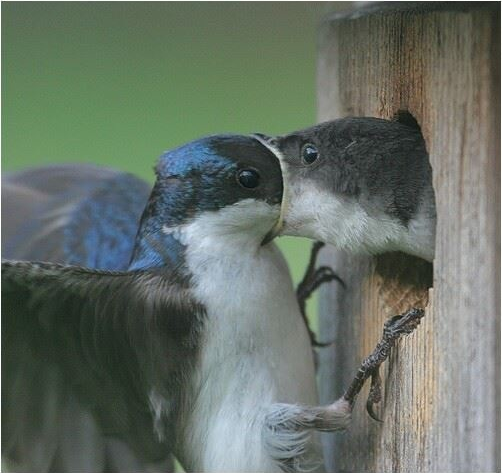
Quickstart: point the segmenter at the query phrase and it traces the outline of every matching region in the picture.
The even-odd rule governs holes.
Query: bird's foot
[[[353,405],[366,380],[371,377],[371,386],[366,405],[368,414],[374,419],[379,421],[373,410],[374,405],[381,401],[381,380],[379,372],[380,366],[388,357],[392,348],[397,340],[403,335],[410,334],[419,324],[421,319],[424,315],[424,310],[415,308],[403,314],[395,316],[388,320],[384,326],[382,338],[374,350],[362,363],[357,373],[349,387],[343,395],[343,399]]]
[[[382,384],[381,377],[379,371],[379,367],[377,367],[371,375],[371,384],[370,389],[366,403],[366,409],[370,417],[376,421],[381,422],[383,421],[375,414],[373,407],[381,401],[382,397],[382,393],[381,388]]]
[[[322,284],[336,280],[338,282],[345,288],[345,283],[329,266],[323,266],[316,268],[317,257],[320,250],[325,244],[321,242],[315,242],[312,246],[309,262],[305,273],[296,290],[297,298],[304,321],[308,330],[312,345],[318,347],[326,346],[330,343],[322,343],[318,342],[314,333],[309,326],[306,314],[306,302],[315,290],[317,290]]]
[[[357,374],[345,394],[332,404],[323,406],[306,406],[295,404],[274,404],[270,406],[270,410],[266,417],[267,436],[271,449],[282,454],[287,453],[286,457],[291,459],[290,452],[283,451],[284,440],[288,439],[291,446],[297,449],[307,438],[302,433],[308,430],[314,430],[329,432],[346,429],[350,425],[352,411],[356,398],[368,377],[372,377],[371,387],[367,403],[368,412],[374,419],[378,420],[372,411],[373,405],[381,401],[381,379],[379,375],[379,367],[388,356],[391,348],[400,336],[411,333],[419,324],[425,312],[420,309],[413,309],[402,315],[394,317],[385,323],[382,338],[371,355],[364,360]],[[300,444],[291,443],[296,438]]]

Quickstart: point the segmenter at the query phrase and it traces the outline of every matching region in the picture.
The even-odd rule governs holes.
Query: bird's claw
[[[313,292],[319,288],[322,284],[333,281],[339,282],[344,289],[346,287],[344,282],[329,266],[323,266],[316,268],[317,257],[320,250],[325,244],[323,242],[315,241],[312,246],[310,258],[306,271],[302,280],[297,287],[296,293],[300,309],[302,315],[308,330],[312,346],[317,347],[324,347],[330,345],[332,342],[324,343],[318,342],[316,336],[309,326],[306,314],[306,302]]]
[[[410,334],[420,323],[421,318],[423,317],[425,313],[423,309],[414,308],[404,314],[395,316],[384,323],[383,340],[394,341],[402,335]]]
[[[382,338],[373,351],[368,357],[364,359],[357,373],[349,387],[345,392],[343,398],[353,405],[355,400],[366,380],[370,377],[372,378],[370,390],[366,404],[366,408],[369,415],[375,420],[381,421],[374,413],[373,406],[381,401],[381,381],[379,370],[382,363],[388,358],[391,349],[394,345],[397,339],[404,335],[410,334],[419,324],[421,319],[424,315],[424,310],[414,308],[409,311],[401,315],[395,316],[388,320],[384,325],[383,334]]]
[[[383,422],[374,412],[374,405],[380,403],[382,398],[381,389],[381,379],[378,366],[375,370],[371,376],[371,385],[370,389],[366,403],[366,409],[370,417],[376,421]]]

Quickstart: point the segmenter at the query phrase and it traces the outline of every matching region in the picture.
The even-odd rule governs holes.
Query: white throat
[[[435,226],[435,213],[425,201],[415,216],[406,227],[396,218],[381,212],[372,216],[355,200],[317,188],[306,181],[297,183],[294,192],[290,197],[284,223],[283,234],[309,237],[334,245],[336,248],[354,253],[365,253],[374,254],[393,251],[402,251],[432,261],[434,256]]]

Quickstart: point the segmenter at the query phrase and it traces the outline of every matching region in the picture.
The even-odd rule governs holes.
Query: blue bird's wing
[[[135,177],[119,171],[88,165],[61,165],[49,167],[31,169],[6,175],[2,180],[2,253],[4,258],[47,261],[80,265],[101,269],[126,269],[129,263],[140,218],[150,192],[150,185]]]
[[[58,165],[2,175],[2,257],[11,259],[38,260],[79,265],[100,269],[121,270],[127,268],[131,255],[139,221],[150,191],[150,185],[126,173],[89,165]],[[2,452],[19,465],[19,471],[36,471],[42,473],[52,471],[76,471],[97,473],[101,471],[150,471],[152,465],[146,465],[121,441],[106,436],[93,411],[76,396],[61,366],[34,348],[40,323],[35,313],[31,318],[24,305],[18,319],[25,324],[9,325],[17,320],[19,310],[14,308],[10,319],[4,310],[2,326],[7,336],[3,350],[2,395],[3,423],[4,431]],[[51,343],[57,348],[61,346],[62,338],[55,338]]]
[[[54,422],[47,418],[69,396],[90,419],[94,419],[104,438],[113,437],[125,443],[141,464],[163,460],[168,453],[173,432],[160,430],[173,425],[171,407],[179,404],[184,374],[195,355],[194,333],[204,313],[203,308],[193,301],[185,281],[148,271],[104,271],[60,264],[4,261],[2,265],[2,399],[3,455],[21,471],[83,471],[88,472],[115,471],[107,464],[105,451],[74,464],[80,454],[64,448],[64,442],[57,442],[57,450],[49,459],[46,452],[32,449],[38,445],[34,436],[41,434],[51,436]],[[39,375],[29,380],[19,369],[19,356],[29,351],[34,360],[41,360],[53,370],[43,372],[64,388],[58,392],[59,398],[46,400],[46,409],[36,413],[29,401],[34,391],[44,397],[44,389],[37,390],[36,382],[42,382]],[[153,392],[163,400],[154,417],[149,401]],[[73,424],[69,442],[80,440],[78,426]],[[63,411],[58,420],[62,423],[66,422]]]

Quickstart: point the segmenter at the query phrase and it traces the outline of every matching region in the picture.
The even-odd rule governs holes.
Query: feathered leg
[[[389,319],[384,326],[382,338],[370,355],[364,359],[352,382],[341,398],[328,406],[306,406],[290,404],[273,404],[265,417],[265,442],[272,457],[276,459],[285,471],[294,471],[291,466],[293,458],[301,457],[306,452],[309,439],[309,431],[315,430],[328,432],[345,429],[350,423],[352,408],[365,382],[369,377],[373,377],[371,390],[367,403],[367,409],[371,416],[375,417],[372,410],[373,404],[380,401],[380,379],[378,375],[379,366],[388,358],[392,347],[401,336],[411,333],[419,324],[421,319],[424,315],[424,311],[420,309],[412,309],[407,312]]]

